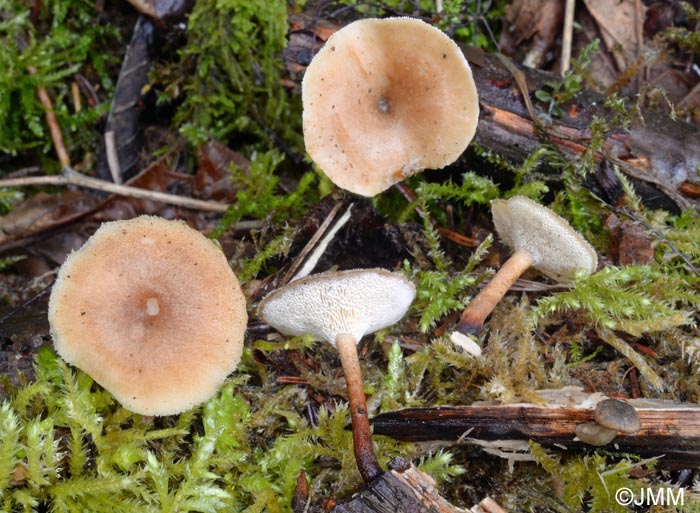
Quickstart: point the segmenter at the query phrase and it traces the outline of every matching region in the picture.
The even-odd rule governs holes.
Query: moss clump
[[[5,42],[0,48],[0,115],[3,125],[0,135],[0,151],[14,155],[30,150],[40,154],[47,153],[51,146],[49,132],[44,120],[44,108],[36,96],[37,86],[43,86],[50,91],[59,125],[63,128],[66,146],[69,151],[91,151],[99,133],[88,128],[109,108],[108,102],[96,108],[77,111],[71,99],[71,79],[77,72],[93,77],[107,91],[113,87],[106,68],[112,58],[103,49],[114,44],[117,34],[116,29],[97,20],[98,15],[93,4],[82,0],[52,0],[43,2],[35,20],[26,2],[15,0],[0,0],[0,39]]]
[[[282,51],[286,46],[287,22],[287,3],[281,0],[206,0],[197,2],[188,20],[187,43],[180,53],[180,60],[175,71],[181,79],[171,82],[165,92],[166,97],[178,98],[183,92],[186,96],[175,117],[175,124],[195,147],[212,137],[224,142],[242,137],[263,150],[275,145],[280,141],[293,148],[301,148],[300,101],[289,94],[282,85],[283,66]],[[183,73],[184,68],[192,73]]]

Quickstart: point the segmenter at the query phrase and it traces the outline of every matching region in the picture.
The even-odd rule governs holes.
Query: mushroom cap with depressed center
[[[270,293],[263,299],[258,308],[258,316],[282,333],[297,336],[309,334],[334,345],[338,335],[349,334],[358,342],[365,335],[396,323],[404,316],[415,296],[415,286],[403,275],[380,269],[365,269],[323,273],[296,280]]]
[[[595,421],[602,426],[626,434],[631,435],[637,433],[641,428],[641,424],[639,416],[633,406],[626,402],[614,399],[606,399],[597,403],[594,414]]]
[[[307,152],[337,186],[366,197],[376,195],[406,177],[426,169],[438,169],[452,163],[462,154],[474,135],[478,121],[479,108],[476,88],[470,68],[459,47],[444,33],[422,21],[410,18],[386,18],[357,20],[332,35],[307,68],[302,84],[304,138]]]
[[[104,223],[79,250],[70,254],[59,271],[49,302],[49,320],[55,349],[62,358],[86,372],[129,410],[146,415],[165,415],[179,413],[208,399],[236,367],[242,352],[243,338],[247,322],[246,303],[237,279],[218,245],[183,222],[142,215],[132,220]]]
[[[562,218],[551,210],[524,196],[516,196],[506,200],[492,200],[491,205],[494,225],[501,238],[507,245],[516,250],[524,249],[532,256],[532,266],[558,282],[568,282],[572,280],[576,272],[581,270],[591,275],[597,268],[597,254],[591,245]]]

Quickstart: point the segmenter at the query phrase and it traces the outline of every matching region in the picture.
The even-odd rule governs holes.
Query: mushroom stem
[[[533,259],[531,253],[524,249],[518,249],[513,254],[504,264],[485,287],[475,296],[463,312],[455,331],[465,335],[478,335],[482,329],[485,319],[493,310],[509,289],[522,274],[532,265]]]
[[[354,452],[359,471],[364,481],[369,483],[381,473],[381,469],[374,453],[372,441],[372,435],[368,417],[363,381],[357,351],[357,342],[351,334],[339,334],[336,338],[336,346],[339,352],[342,366],[344,371],[348,393],[351,415],[353,438]]]

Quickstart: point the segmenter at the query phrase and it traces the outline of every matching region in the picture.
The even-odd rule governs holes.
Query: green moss
[[[638,496],[643,486],[649,486],[640,481],[631,478],[629,474],[635,463],[629,460],[623,460],[617,463],[608,463],[604,455],[598,454],[587,456],[570,458],[564,463],[560,463],[551,456],[538,444],[531,442],[530,447],[535,460],[548,472],[552,480],[552,487],[559,498],[569,507],[576,511],[583,510],[593,513],[624,513],[629,511],[628,507],[620,504],[615,500],[615,492],[623,488],[628,488]]]
[[[669,27],[666,31],[660,34],[661,40],[677,45],[683,50],[689,52],[696,54],[700,54],[700,31],[696,30],[690,30],[684,27]],[[688,2],[680,2],[680,4],[690,20],[697,22],[700,18],[700,11],[694,7]]]
[[[287,23],[287,3],[281,0],[205,0],[196,2],[188,20],[187,43],[180,53],[181,60],[177,67],[181,79],[168,84],[165,95],[176,99],[184,92],[184,100],[175,117],[175,122],[185,136],[196,146],[212,137],[225,142],[244,138],[261,150],[276,146],[277,138],[294,148],[301,149],[301,102],[286,91],[281,84],[284,69],[281,51],[286,47]],[[182,69],[190,69],[192,73],[183,73]]]
[[[70,94],[71,77],[77,72],[92,76],[108,91],[113,87],[105,68],[112,59],[104,50],[115,44],[116,29],[97,20],[98,15],[92,2],[83,0],[43,0],[36,24],[31,21],[28,3],[15,0],[0,0],[0,37],[5,43],[0,48],[0,115],[3,127],[0,133],[0,150],[14,155],[29,150],[47,154],[53,145],[44,118],[44,108],[37,98],[37,86],[48,88],[68,151],[91,151],[99,134],[89,128],[109,107],[108,101],[96,108],[85,109],[79,113],[75,111]],[[33,75],[28,71],[32,67],[37,71]]]
[[[250,168],[245,170],[232,165],[232,181],[237,191],[236,202],[232,203],[211,235],[212,238],[218,238],[234,223],[242,219],[266,219],[273,222],[278,222],[285,219],[298,217],[306,206],[308,198],[314,196],[314,191],[311,187],[315,179],[315,174],[311,172],[305,173],[300,179],[294,191],[288,194],[279,190],[278,186],[280,178],[276,172],[284,157],[274,149],[263,153],[254,152],[250,160]],[[278,250],[272,247],[273,252]]]

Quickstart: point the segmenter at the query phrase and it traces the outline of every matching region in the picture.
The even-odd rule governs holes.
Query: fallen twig
[[[45,87],[39,85],[37,88],[37,95],[45,110],[45,116],[53,143],[59,162],[62,167],[66,167],[71,165],[70,158],[66,149],[62,135],[61,129],[56,117],[51,100]],[[28,71],[32,76],[38,72],[34,66],[28,66]]]
[[[562,42],[561,63],[560,70],[562,77],[570,67],[573,32],[573,27],[575,4],[575,0],[566,0],[565,9],[563,29]]]
[[[514,440],[525,442],[532,440],[550,449],[558,448],[571,452],[591,450],[595,448],[575,438],[576,425],[593,421],[595,404],[607,397],[602,394],[586,394],[580,389],[569,388],[537,392],[547,401],[543,404],[522,403],[508,404],[475,403],[469,406],[446,406],[431,408],[410,408],[381,414],[371,421],[374,433],[405,441],[424,441],[448,440],[479,445],[490,449],[493,454],[504,448],[499,454],[513,457]],[[696,468],[700,461],[700,408],[697,404],[651,399],[627,399],[639,416],[643,428],[635,435],[619,434],[605,449],[612,452],[636,454],[643,457],[659,457],[659,467],[671,469]]]
[[[0,180],[0,187],[19,187],[39,185],[49,185],[62,186],[73,185],[101,191],[112,194],[165,203],[197,210],[223,213],[227,211],[228,206],[221,203],[196,199],[125,185],[121,185],[90,177],[78,173],[69,166],[64,166],[61,175],[28,177]],[[252,229],[260,224],[257,220],[255,226],[251,226]]]

